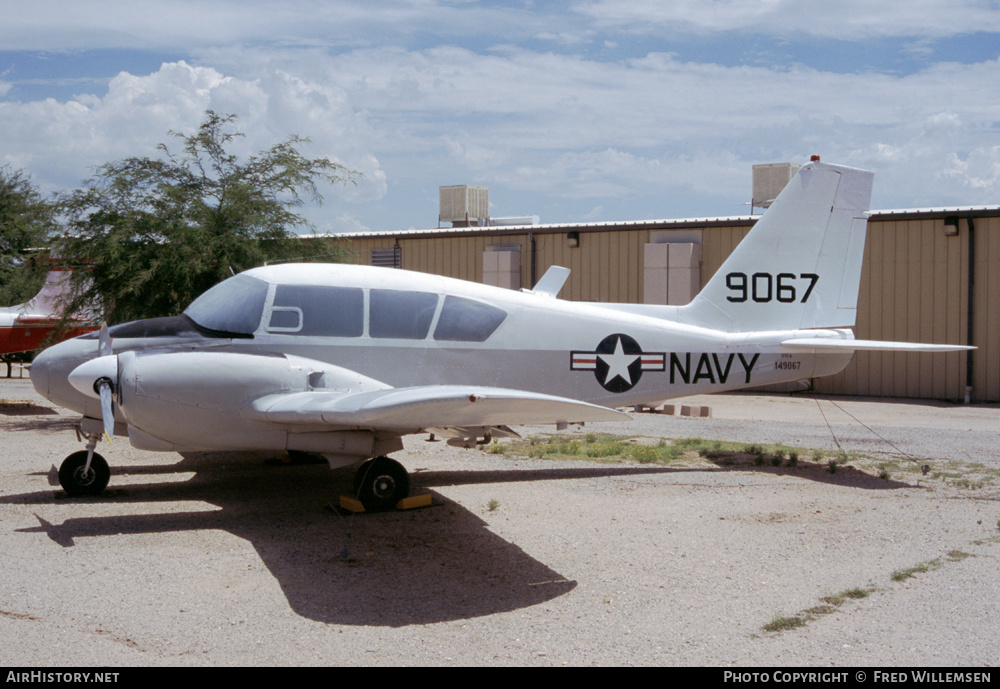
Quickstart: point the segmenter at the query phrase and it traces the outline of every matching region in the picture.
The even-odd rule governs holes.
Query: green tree
[[[53,225],[53,205],[42,198],[31,182],[29,177],[19,170],[13,170],[9,165],[0,166],[0,306],[19,304],[29,299],[37,293],[43,284],[47,266],[28,261],[25,253],[27,249],[47,246]]]
[[[195,297],[231,274],[274,260],[300,257],[324,260],[340,260],[346,252],[335,245],[315,240],[303,242],[295,230],[313,229],[296,210],[304,204],[303,195],[321,203],[318,183],[354,183],[360,174],[326,158],[305,158],[298,149],[309,140],[294,136],[244,160],[229,151],[234,140],[244,135],[234,130],[237,117],[208,111],[196,134],[168,133],[183,144],[179,153],[160,143],[161,158],[132,157],[100,166],[84,188],[63,196],[60,205],[68,230],[56,245],[60,254],[87,268],[73,272],[73,296],[64,306],[64,314],[88,307],[110,323],[179,314]]]

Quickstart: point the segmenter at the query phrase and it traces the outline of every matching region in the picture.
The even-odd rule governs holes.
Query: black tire
[[[107,462],[100,454],[94,453],[91,462],[90,470],[85,476],[83,471],[87,461],[88,451],[78,451],[68,456],[63,462],[59,470],[59,480],[62,487],[69,496],[74,497],[99,495],[107,487],[111,473]]]
[[[366,511],[382,511],[394,508],[398,502],[409,495],[410,483],[408,473],[400,463],[387,457],[379,457],[367,461],[360,466],[354,478],[354,495],[362,504]]]

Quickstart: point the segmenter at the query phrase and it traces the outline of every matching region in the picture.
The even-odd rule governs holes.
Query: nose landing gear
[[[94,451],[97,442],[100,436],[95,434],[86,434],[88,442],[87,449],[72,453],[61,464],[58,475],[60,484],[69,497],[98,496],[106,487],[110,479],[110,468],[105,459]]]

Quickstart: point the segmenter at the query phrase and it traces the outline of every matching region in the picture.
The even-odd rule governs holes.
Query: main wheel
[[[409,495],[410,485],[408,473],[399,462],[383,456],[366,461],[357,471],[354,481],[354,492],[356,497],[362,504],[366,511],[381,511],[393,508],[401,500]]]
[[[59,482],[67,494],[72,497],[99,495],[106,487],[110,479],[110,469],[108,463],[100,454],[94,453],[92,457],[90,469],[85,474],[84,469],[86,465],[88,452],[84,450],[73,453],[64,460],[59,471]]]

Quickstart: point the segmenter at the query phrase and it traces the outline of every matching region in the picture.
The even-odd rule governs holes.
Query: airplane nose
[[[30,367],[30,380],[37,393],[48,399],[52,357],[50,353],[50,349],[46,349],[37,355],[32,361]]]
[[[75,338],[50,347],[38,354],[33,361],[30,370],[30,377],[35,390],[46,399],[71,409],[79,410],[84,403],[80,395],[69,383],[67,379],[70,372],[84,362],[97,357],[98,343],[96,339],[87,339]]]

